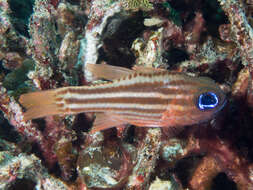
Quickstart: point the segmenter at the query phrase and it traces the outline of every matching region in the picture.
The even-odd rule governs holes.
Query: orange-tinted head
[[[196,124],[207,120],[212,118],[219,111],[223,108],[226,102],[226,97],[224,93],[214,81],[208,78],[202,77],[192,77],[183,75],[179,75],[176,80],[172,80],[172,81],[168,83],[168,87],[175,86],[177,89],[178,94],[174,97],[176,98],[171,100],[168,103],[168,107],[163,119],[167,121],[169,126],[180,126]]]

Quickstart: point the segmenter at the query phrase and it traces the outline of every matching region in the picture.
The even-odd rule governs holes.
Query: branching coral
[[[245,64],[252,64],[253,62],[253,34],[253,30],[251,26],[249,25],[248,21],[245,17],[245,13],[243,11],[241,3],[238,1],[232,1],[226,0],[228,1],[219,0],[220,3],[223,9],[226,13],[228,16],[232,28],[233,34],[232,34],[235,39],[235,41],[240,48],[242,57]]]
[[[26,189],[95,189],[99,188],[112,189],[147,189],[170,188],[199,190],[224,189],[232,187],[239,190],[253,189],[253,170],[252,133],[251,124],[253,120],[253,54],[252,7],[250,1],[228,0],[195,1],[189,0],[158,0],[116,0],[35,0],[31,17],[24,22],[28,24],[22,33],[11,16],[16,11],[11,4],[16,1],[0,0],[0,69],[0,108],[6,120],[0,119],[0,128],[8,127],[7,120],[19,134],[21,138],[13,140],[13,144],[0,138],[0,187],[4,189],[15,188],[21,181],[23,185],[33,184]],[[129,67],[135,66],[164,68],[174,71],[213,78],[227,94],[227,106],[213,120],[193,126],[188,126],[180,133],[174,131],[174,138],[168,129],[152,128],[136,128],[132,126],[122,126],[93,134],[88,133],[93,121],[93,114],[66,116],[57,115],[26,122],[23,118],[23,109],[17,100],[21,92],[49,89],[73,85],[85,85],[93,80],[92,75],[86,69],[86,64],[105,63]],[[221,175],[226,177],[221,179],[230,184],[224,186],[216,179]],[[5,130],[0,130],[0,137],[9,135]],[[150,24],[146,21],[158,21]]]

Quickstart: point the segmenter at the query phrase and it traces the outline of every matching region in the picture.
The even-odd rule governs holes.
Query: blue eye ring
[[[207,110],[215,108],[218,104],[219,102],[218,98],[216,94],[212,92],[207,92],[205,93],[199,95],[201,96],[199,96],[197,104],[198,104],[198,108],[201,110]]]

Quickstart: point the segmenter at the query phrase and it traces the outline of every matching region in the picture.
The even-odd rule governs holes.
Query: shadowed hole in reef
[[[42,153],[38,144],[34,143],[32,143],[32,146],[31,153],[36,155],[37,157],[41,159],[43,164],[44,164],[45,160]]]
[[[208,33],[215,37],[219,37],[219,33],[218,29],[221,24],[225,24],[229,23],[228,19],[224,12],[220,6],[219,2],[216,0],[205,0],[203,1],[202,10],[203,16],[206,22],[205,27],[207,27],[207,29]]]
[[[226,174],[224,173],[220,173],[213,179],[213,183],[211,187],[211,190],[226,190],[224,189],[233,190],[237,190],[236,183],[227,178]]]
[[[184,51],[180,49],[176,48],[173,48],[168,51],[165,51],[162,55],[164,63],[165,61],[169,67],[172,67],[176,65],[176,63],[179,63],[186,60],[189,60],[189,55]]]
[[[37,124],[37,129],[42,132],[44,131],[46,126],[46,122],[44,118],[39,118],[37,119],[33,119],[33,122]]]
[[[2,59],[1,61],[0,59],[0,75],[4,75],[4,76],[11,72],[10,70],[4,68],[3,63]],[[4,78],[1,78],[1,82],[0,80],[1,83]]]
[[[2,112],[0,110],[0,138],[5,140],[8,141],[15,143],[18,143],[21,139],[20,135],[19,134],[12,125],[9,124],[8,120],[5,119]]]
[[[218,29],[221,24],[224,24],[229,23],[227,17],[224,12],[220,6],[219,2],[216,0],[187,0],[189,1],[182,0],[178,0],[176,1],[170,1],[169,3],[172,8],[179,14],[180,14],[182,22],[183,22],[183,26],[193,19],[195,18],[196,12],[200,12],[202,13],[205,20],[205,27],[207,28],[208,34],[215,37],[219,37],[219,34]]]
[[[227,83],[227,84],[231,83],[233,84],[237,78],[238,73],[239,73],[244,66],[241,63],[233,64],[231,60],[227,59],[223,59],[225,60],[220,60],[215,63],[215,67],[210,68],[210,71],[208,75],[207,76],[211,78],[215,79],[216,82],[221,84],[223,83]]]
[[[193,176],[191,176],[198,165],[200,161],[203,157],[204,156],[198,155],[194,155],[196,156],[187,157],[182,159],[178,161],[175,167],[174,171],[176,175],[179,179],[184,187],[186,188],[190,179]]]
[[[124,141],[130,144],[133,144],[134,142],[135,131],[135,127],[131,125],[127,130],[126,134],[123,139]]]
[[[89,121],[84,113],[79,113],[81,114],[77,114],[74,121],[72,129],[76,132],[77,137],[75,141],[73,141],[73,145],[76,146],[81,146],[84,142],[85,136],[84,138],[83,132],[89,132],[89,131],[92,127],[92,125],[93,121]]]
[[[113,17],[104,30],[105,39],[103,41],[103,47],[99,51],[99,58],[98,62],[105,61],[109,64],[119,66],[126,67],[130,68],[135,61],[135,57],[130,49],[133,42],[137,37],[140,37],[142,32],[144,31],[145,27],[143,23],[144,19],[143,12],[139,11],[133,16],[122,20],[120,16]]]
[[[246,101],[244,96],[243,96],[239,99],[228,99],[229,101],[227,104],[227,110],[225,115],[224,113],[225,119],[225,123],[222,125],[227,127],[222,127],[221,130],[220,136],[225,139],[232,141],[232,142],[231,146],[235,148],[241,156],[245,158],[251,163],[253,162],[253,148],[252,150],[253,142],[253,137],[252,139],[253,133],[252,126],[253,120],[252,113],[251,109]]]
[[[56,177],[60,177],[61,173],[61,171],[58,163],[57,162],[52,165],[51,168],[49,168],[46,162],[46,160],[43,154],[41,149],[38,144],[34,143],[32,145],[31,154],[33,154],[39,158],[42,162],[42,165],[46,167],[47,168],[48,168],[49,173],[51,173],[55,175]]]
[[[18,179],[6,190],[22,190],[20,189],[25,190],[34,190],[36,185],[37,184],[33,181],[28,179]]]
[[[11,12],[10,17],[11,15],[11,21],[16,30],[21,34],[27,37],[29,37],[28,29],[28,25],[29,19],[33,11],[34,0],[8,0],[8,2],[10,6]]]
[[[79,5],[80,4],[80,0],[66,0],[67,2],[73,5]]]
[[[48,167],[47,163],[40,146],[36,143],[32,143],[32,147],[30,152],[36,156],[42,161],[42,165],[46,167]],[[58,163],[56,163],[52,166],[51,167],[50,169],[49,167],[49,173],[53,173],[55,176],[60,177],[61,172]]]

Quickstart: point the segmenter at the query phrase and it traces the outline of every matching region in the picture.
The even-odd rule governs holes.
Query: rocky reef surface
[[[176,190],[217,190],[221,189],[240,190],[253,190],[253,184],[253,30],[253,0],[247,0],[45,0],[0,0],[0,150],[0,189],[7,190],[19,189],[56,190],[114,189],[137,190],[147,189]],[[88,134],[93,122],[94,114],[82,114],[65,116],[57,115],[25,122],[23,118],[24,110],[18,101],[20,95],[27,92],[50,89],[61,87],[86,85],[95,82],[93,76],[86,69],[86,63],[95,64],[103,63],[130,68],[135,66],[166,69],[172,71],[187,73],[194,76],[206,76],[214,79],[227,94],[227,106],[210,121],[192,126],[186,126],[184,130],[174,137],[168,137],[167,129],[153,128],[137,128],[133,126],[117,127],[93,134]]]

